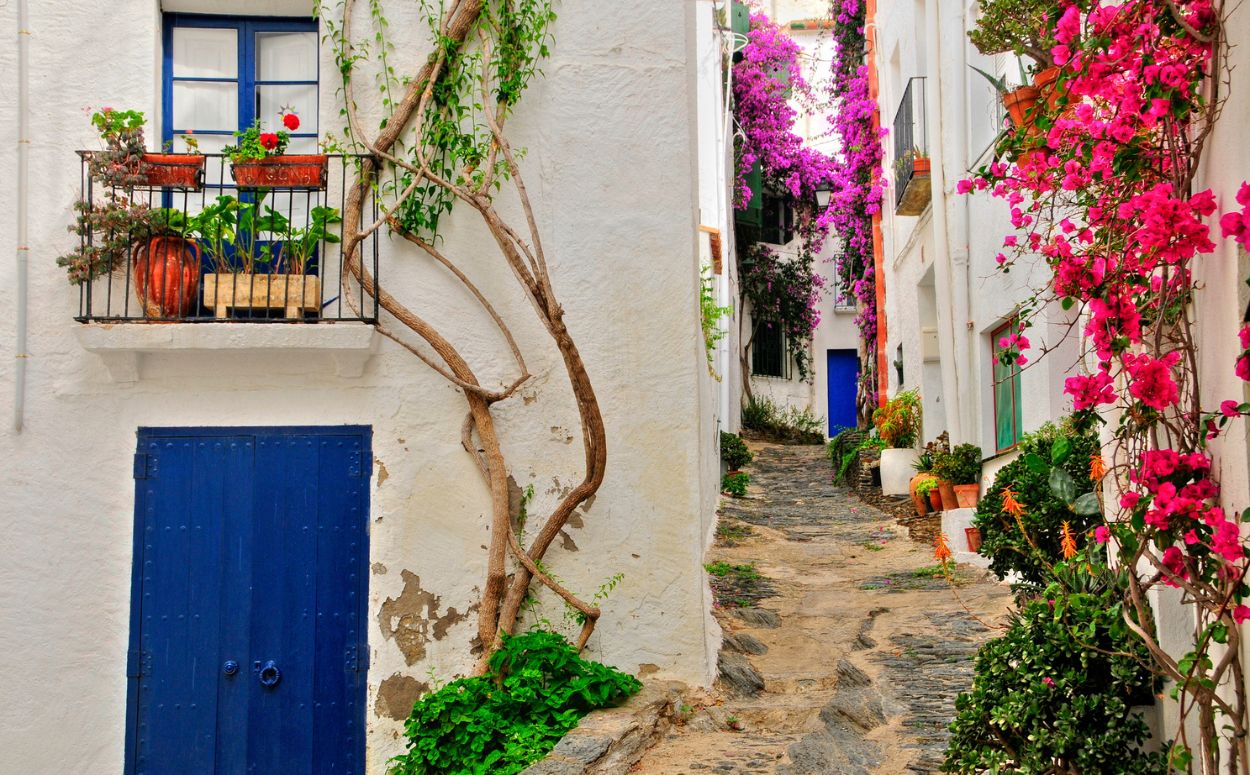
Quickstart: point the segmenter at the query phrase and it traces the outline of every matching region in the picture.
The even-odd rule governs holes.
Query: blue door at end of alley
[[[836,435],[841,429],[858,427],[856,404],[859,375],[859,359],[855,349],[829,349],[827,353],[827,398],[828,432],[830,436]]]
[[[126,751],[128,775],[276,775],[324,773],[359,775],[364,771],[364,742],[369,479],[371,472],[371,431],[365,426],[278,428],[141,428],[135,461],[136,511]]]

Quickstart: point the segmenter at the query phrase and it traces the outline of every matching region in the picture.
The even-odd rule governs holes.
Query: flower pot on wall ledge
[[[1020,129],[1030,127],[1035,117],[1034,110],[1040,95],[1039,88],[1026,84],[1002,95],[1002,100],[1014,126]]]
[[[979,484],[967,484],[963,485],[954,485],[953,487],[958,507],[963,508],[975,508],[979,500]]]
[[[1033,85],[1038,91],[1039,99],[1044,99],[1051,110],[1057,109],[1058,100],[1063,96],[1063,92],[1055,86],[1061,71],[1059,67],[1051,66],[1033,75]]]
[[[244,188],[288,188],[324,190],[326,186],[328,159],[327,155],[277,155],[258,160],[241,161],[233,163],[231,167],[233,178],[238,186]]]
[[[968,550],[974,553],[979,553],[982,541],[979,528],[973,527],[965,528],[965,534]]]
[[[951,482],[947,480],[939,479],[939,485],[938,489],[944,510],[956,508],[957,503],[957,499],[954,488]]]
[[[164,154],[144,153],[140,166],[140,174],[144,185],[154,187],[170,187],[198,191],[203,187],[205,160],[200,154]]]
[[[884,495],[908,495],[910,482],[915,472],[914,464],[920,455],[916,449],[886,449],[881,451],[880,460],[880,471],[882,490]]]

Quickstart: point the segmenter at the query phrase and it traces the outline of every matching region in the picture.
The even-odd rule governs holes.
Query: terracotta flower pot
[[[197,299],[201,272],[201,249],[195,242],[178,237],[165,236],[152,238],[146,243],[137,246],[134,252],[133,285],[146,316],[156,318],[176,318],[184,316],[193,309]]]
[[[327,177],[327,155],[278,155],[259,160],[242,161],[232,164],[231,169],[236,184],[243,188],[282,188],[325,189]]]
[[[144,185],[155,187],[173,187],[199,191],[203,185],[205,161],[204,156],[197,154],[154,154],[148,153],[143,155],[139,170]]]
[[[925,498],[916,491],[919,484],[932,476],[926,473],[917,473],[911,480],[909,484],[909,495],[913,504],[916,509],[918,516],[924,516],[928,510]]]
[[[930,491],[928,495],[931,507],[934,512],[939,512],[943,511],[943,501],[939,488],[935,488]]]
[[[913,175],[929,175],[931,172],[931,161],[929,157],[916,157],[913,162]]]
[[[944,480],[939,480],[939,492],[944,508],[950,509],[956,507],[957,499],[954,487],[951,482]]]
[[[959,508],[975,508],[979,500],[979,484],[968,484],[964,485],[955,485],[953,487]]]
[[[965,528],[965,536],[969,551],[974,553],[978,553],[982,542],[981,536],[979,528],[973,527]]]
[[[1046,100],[1048,106],[1052,111],[1057,109],[1059,99],[1064,96],[1064,92],[1057,87],[1056,83],[1062,70],[1057,66],[1053,66],[1036,73],[1033,77],[1033,86],[1039,91],[1039,98]]]
[[[1041,93],[1035,86],[1026,85],[1002,95],[1002,101],[1009,114],[1014,126],[1022,129],[1031,126],[1035,118],[1034,109]]]

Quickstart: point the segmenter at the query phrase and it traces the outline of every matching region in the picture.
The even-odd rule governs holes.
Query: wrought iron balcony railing
[[[79,322],[266,322],[377,321],[378,303],[353,281],[345,294],[341,217],[360,156],[275,157],[294,164],[268,164],[248,170],[233,167],[223,155],[149,155],[118,185],[106,185],[92,169],[93,152],[83,151],[81,157],[81,193],[75,230],[80,239],[78,251],[70,257],[71,277],[80,280]],[[360,261],[379,283],[379,243],[376,230],[360,244]],[[377,200],[370,195],[363,216],[371,222],[379,216]],[[299,168],[278,173],[276,166]]]
[[[925,111],[925,94],[926,78],[913,76],[908,82],[893,123],[896,210],[901,214],[916,215],[928,204],[929,171],[929,151],[927,143],[927,125]],[[917,186],[912,185],[913,181],[923,185],[923,191]]]

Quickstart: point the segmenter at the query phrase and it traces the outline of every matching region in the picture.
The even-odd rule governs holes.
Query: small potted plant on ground
[[[919,497],[927,501],[934,512],[942,512],[940,495],[938,487],[938,481],[936,477],[932,475],[928,475],[917,485],[916,490]]]
[[[916,472],[909,483],[909,491],[913,504],[917,509],[918,515],[922,516],[926,513],[930,502],[926,496],[919,493],[919,484],[928,479],[935,479],[931,473],[933,465],[933,453],[927,448],[919,454],[913,466]]]
[[[980,447],[972,444],[959,444],[949,453],[939,455],[934,465],[934,474],[952,485],[953,493],[956,502],[960,508],[974,508],[979,500],[979,483],[982,463]]]
[[[236,134],[237,144],[222,149],[232,163],[231,170],[236,184],[242,188],[292,188],[325,190],[327,175],[327,156],[323,154],[297,155],[285,155],[290,139],[289,132],[297,130],[301,122],[295,113],[287,111],[280,115],[285,130],[274,132],[262,131],[259,119],[244,131]]]
[[[874,411],[873,420],[879,437],[886,447],[881,451],[880,470],[883,495],[908,495],[912,469],[920,453],[914,448],[919,434],[921,414],[921,403],[919,394],[914,390],[905,390],[900,392],[884,406]]]

